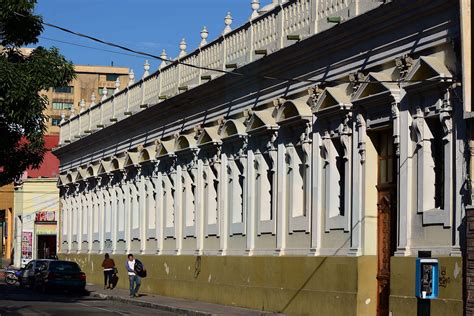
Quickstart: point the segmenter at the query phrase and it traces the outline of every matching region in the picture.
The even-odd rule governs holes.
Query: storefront
[[[56,186],[56,179],[27,179],[15,190],[15,220],[16,224],[15,229],[15,249],[22,249],[14,252],[14,266],[24,266],[30,261],[34,259],[42,259],[56,257],[57,241],[57,223],[59,203],[58,192]]]
[[[36,248],[36,259],[45,259],[52,258],[56,257],[57,241],[57,230],[56,211],[39,211],[36,213],[35,224]]]

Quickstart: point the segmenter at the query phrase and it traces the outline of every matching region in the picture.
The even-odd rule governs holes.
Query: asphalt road
[[[51,315],[66,316],[113,315],[159,315],[170,316],[179,314],[170,313],[148,308],[97,298],[86,295],[76,295],[69,293],[62,293],[58,292],[45,294],[37,293],[29,289],[23,289],[16,285],[6,285],[2,280],[0,283],[0,316],[11,315]]]

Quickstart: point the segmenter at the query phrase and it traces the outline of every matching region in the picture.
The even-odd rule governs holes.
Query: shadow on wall
[[[284,313],[287,311],[290,306],[310,282],[316,274],[328,259],[331,256],[325,256],[321,261],[314,269],[313,271],[292,297],[291,297],[281,310],[278,312]],[[345,240],[345,241],[332,255],[334,256],[350,242],[350,237]],[[351,231],[355,231],[354,230],[357,226],[361,224],[365,218],[361,221],[359,221],[353,226]]]

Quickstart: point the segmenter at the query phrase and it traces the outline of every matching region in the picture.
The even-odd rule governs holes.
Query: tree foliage
[[[41,165],[45,152],[44,141],[44,134],[46,130],[46,117],[44,113],[48,102],[47,98],[41,92],[51,87],[66,86],[74,77],[74,66],[62,56],[56,48],[47,49],[42,47],[38,47],[28,54],[23,54],[19,47],[38,43],[38,37],[43,30],[42,18],[33,12],[37,0],[0,0],[0,7],[0,168],[0,185],[9,183],[20,177],[25,170],[30,167],[37,168]]]

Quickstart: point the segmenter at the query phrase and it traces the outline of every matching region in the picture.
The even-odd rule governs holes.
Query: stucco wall
[[[439,299],[431,300],[431,315],[463,315],[463,296],[462,291],[463,287],[462,262],[462,257],[439,257],[440,278],[439,295]],[[390,310],[393,316],[404,315],[417,315],[417,300],[415,296],[415,283],[416,257],[392,257],[391,262],[391,269]]]
[[[148,277],[142,281],[142,292],[154,293],[170,296],[230,305],[242,306],[260,310],[283,312],[290,315],[375,315],[376,297],[376,278],[376,256],[349,257],[260,257],[204,256],[200,257],[188,256],[138,256],[143,261],[148,271]],[[103,255],[78,255],[66,254],[61,258],[77,261],[86,273],[88,282],[102,284],[103,278],[101,264]],[[112,255],[119,270],[119,288],[129,288],[125,267],[126,255]]]

